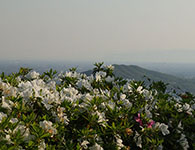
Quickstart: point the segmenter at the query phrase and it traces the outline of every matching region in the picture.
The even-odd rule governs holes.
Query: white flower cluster
[[[39,77],[41,75],[35,71],[32,71],[28,73],[27,76],[28,77],[32,79],[35,79]]]
[[[126,100],[126,95],[125,94],[121,94],[120,97],[120,101],[122,101],[123,105],[128,108],[131,108],[132,107],[132,103],[127,99]]]
[[[121,135],[116,134],[118,135],[115,135],[116,140],[116,144],[117,144],[119,150],[123,148],[125,146],[122,144],[123,142],[120,136]]]
[[[56,134],[57,134],[57,132],[56,127],[55,129],[52,125],[54,124],[50,121],[49,121],[43,120],[45,121],[42,121],[38,124],[40,124],[40,128],[41,127],[48,132],[52,134],[52,136]]]
[[[190,115],[192,115],[192,112],[193,110],[188,103],[186,103],[183,105],[179,103],[176,103],[175,105],[175,109],[176,108],[178,112],[185,112]]]
[[[0,124],[2,120],[2,119],[7,117],[7,115],[5,113],[1,112],[0,113]]]
[[[61,107],[58,107],[57,110],[57,118],[58,116],[57,120],[58,118],[60,122],[62,122],[67,125],[69,124],[69,120],[67,116],[64,112],[65,108]]]
[[[95,143],[96,144],[88,149],[90,150],[104,150],[99,144]]]
[[[163,135],[167,135],[171,132],[168,130],[168,126],[166,124],[162,123],[159,125],[159,128],[161,131]]]
[[[101,82],[102,80],[102,78],[106,77],[106,73],[102,71],[98,72],[96,72],[95,77],[97,83],[98,81]]]
[[[106,127],[106,126],[108,119],[106,119],[105,114],[104,112],[100,112],[96,110],[92,115],[97,115],[98,117],[98,123],[103,126]]]
[[[130,145],[134,145],[136,150],[138,148],[144,148],[156,141],[165,141],[174,136],[172,132],[173,125],[170,120],[176,119],[172,117],[181,113],[190,114],[186,116],[193,119],[195,104],[188,104],[187,102],[183,104],[179,101],[173,101],[173,106],[169,107],[177,110],[174,115],[170,116],[161,116],[161,111],[172,111],[163,109],[164,103],[161,103],[167,95],[162,98],[158,94],[157,90],[150,90],[138,82],[131,80],[122,80],[114,77],[110,72],[115,68],[112,65],[103,67],[108,71],[98,71],[88,77],[84,74],[73,71],[53,75],[48,73],[43,75],[31,70],[28,74],[19,76],[13,80],[9,80],[4,78],[0,79],[0,126],[2,122],[0,130],[0,138],[7,141],[8,145],[17,145],[12,137],[21,136],[23,146],[19,144],[16,149],[22,149],[25,147],[42,150],[47,149],[52,149],[52,144],[56,143],[55,147],[59,149],[63,147],[78,149],[82,149],[99,150],[108,149],[106,146],[110,145],[119,149],[126,149],[131,148]],[[176,128],[177,133],[182,137],[176,140],[185,150],[189,149],[190,145],[184,128],[189,121],[183,122],[182,119]],[[155,148],[162,149],[167,146],[162,143],[158,144]],[[152,139],[155,134],[156,140]],[[105,145],[105,141],[109,144]],[[8,150],[8,147],[3,148]],[[168,120],[168,122],[163,120]]]
[[[142,148],[142,138],[140,134],[136,131],[136,133],[134,137],[134,139],[136,143],[137,146],[141,148]]]
[[[3,81],[0,80],[0,89],[4,92],[2,93],[5,97],[12,96],[16,96],[17,92],[17,88],[12,86],[8,83],[8,84],[3,82]]]
[[[181,136],[178,142],[179,142],[181,146],[182,146],[184,150],[188,150],[189,146],[188,142],[185,135],[183,134],[181,134]]]

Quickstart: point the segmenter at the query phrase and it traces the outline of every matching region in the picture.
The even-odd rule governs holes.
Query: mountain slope
[[[133,79],[137,80],[146,81],[147,78],[149,78],[154,81],[162,81],[166,83],[170,84],[170,86],[175,88],[177,89],[181,89],[181,91],[186,91],[191,92],[195,94],[195,82],[193,79],[194,82],[191,82],[193,81],[189,79],[185,79],[162,73],[155,71],[149,70],[138,66],[132,65],[120,65],[114,64],[115,69],[114,70],[114,74],[118,77],[122,77],[128,79]],[[92,71],[90,70],[83,73],[85,73],[88,75],[92,73]]]

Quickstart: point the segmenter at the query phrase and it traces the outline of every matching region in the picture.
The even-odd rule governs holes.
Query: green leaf
[[[40,127],[35,123],[32,124],[32,128],[33,128],[35,132],[39,133],[40,129]]]
[[[51,137],[50,136],[52,135],[49,133],[47,133],[43,135],[39,138]]]
[[[16,146],[13,146],[8,149],[9,150],[16,150]],[[5,148],[1,149],[3,150]]]
[[[115,124],[116,123],[112,122],[112,127],[115,131],[116,127]]]
[[[35,143],[33,141],[29,141],[28,146],[30,147]]]

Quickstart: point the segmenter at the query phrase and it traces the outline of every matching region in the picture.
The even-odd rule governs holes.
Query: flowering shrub
[[[120,150],[141,149],[151,150],[172,149],[195,149],[195,120],[194,116],[195,112],[195,103],[194,96],[189,93],[181,94],[166,91],[166,85],[161,82],[153,82],[147,87],[143,82],[131,80],[127,80],[115,77],[113,73],[113,66],[103,66],[103,63],[97,63],[91,76],[79,73],[73,68],[68,72],[56,74],[58,72],[51,70],[40,75],[41,74],[26,68],[21,68],[19,72],[8,75],[1,74],[0,79],[0,148],[7,150],[39,149],[40,150],[70,149],[111,150],[122,149]]]

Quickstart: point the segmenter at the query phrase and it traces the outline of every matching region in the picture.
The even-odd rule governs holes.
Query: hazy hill
[[[115,68],[114,70],[114,74],[118,77],[122,77],[128,79],[142,80],[142,81],[147,79],[143,77],[146,77],[152,79],[150,80],[158,81],[162,81],[166,83],[169,83],[171,87],[173,87],[177,89],[181,89],[181,91],[187,91],[191,92],[195,94],[195,79],[186,79],[177,77],[172,75],[161,73],[159,72],[146,69],[143,68],[138,66],[132,65],[120,65],[114,64]],[[92,71],[91,70],[84,72],[88,75],[92,73]]]

